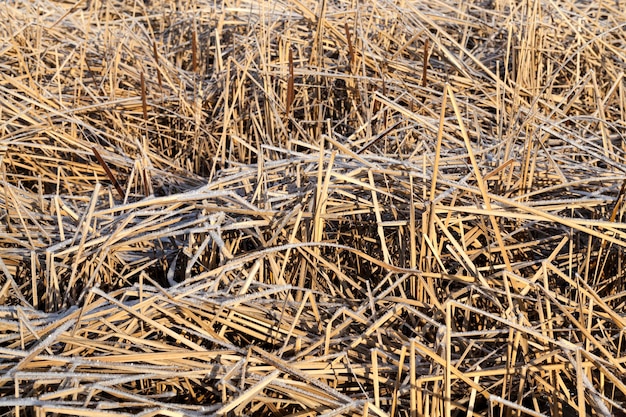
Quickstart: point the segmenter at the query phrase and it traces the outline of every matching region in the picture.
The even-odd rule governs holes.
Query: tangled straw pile
[[[493,0],[483,2],[314,0],[240,1],[111,0],[82,2],[11,0],[0,5],[0,400],[1,415],[162,416],[246,415],[259,416],[488,416],[625,415],[626,390],[626,226],[624,219],[626,179],[626,18],[623,1]]]

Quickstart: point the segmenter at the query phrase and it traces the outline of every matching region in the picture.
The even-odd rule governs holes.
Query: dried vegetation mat
[[[626,319],[626,202],[626,18],[624,1],[510,0],[467,1],[339,0],[216,1],[130,0],[86,1],[10,0],[0,4],[0,416],[20,416],[482,416],[626,415]]]

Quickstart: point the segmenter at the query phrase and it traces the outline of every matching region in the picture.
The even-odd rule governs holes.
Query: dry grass
[[[88,0],[80,2],[11,0],[0,6],[0,416],[167,416],[234,415],[324,416],[488,416],[626,415],[626,225],[624,218],[626,186],[626,16],[623,1],[507,0],[456,2],[313,0],[248,1]]]

